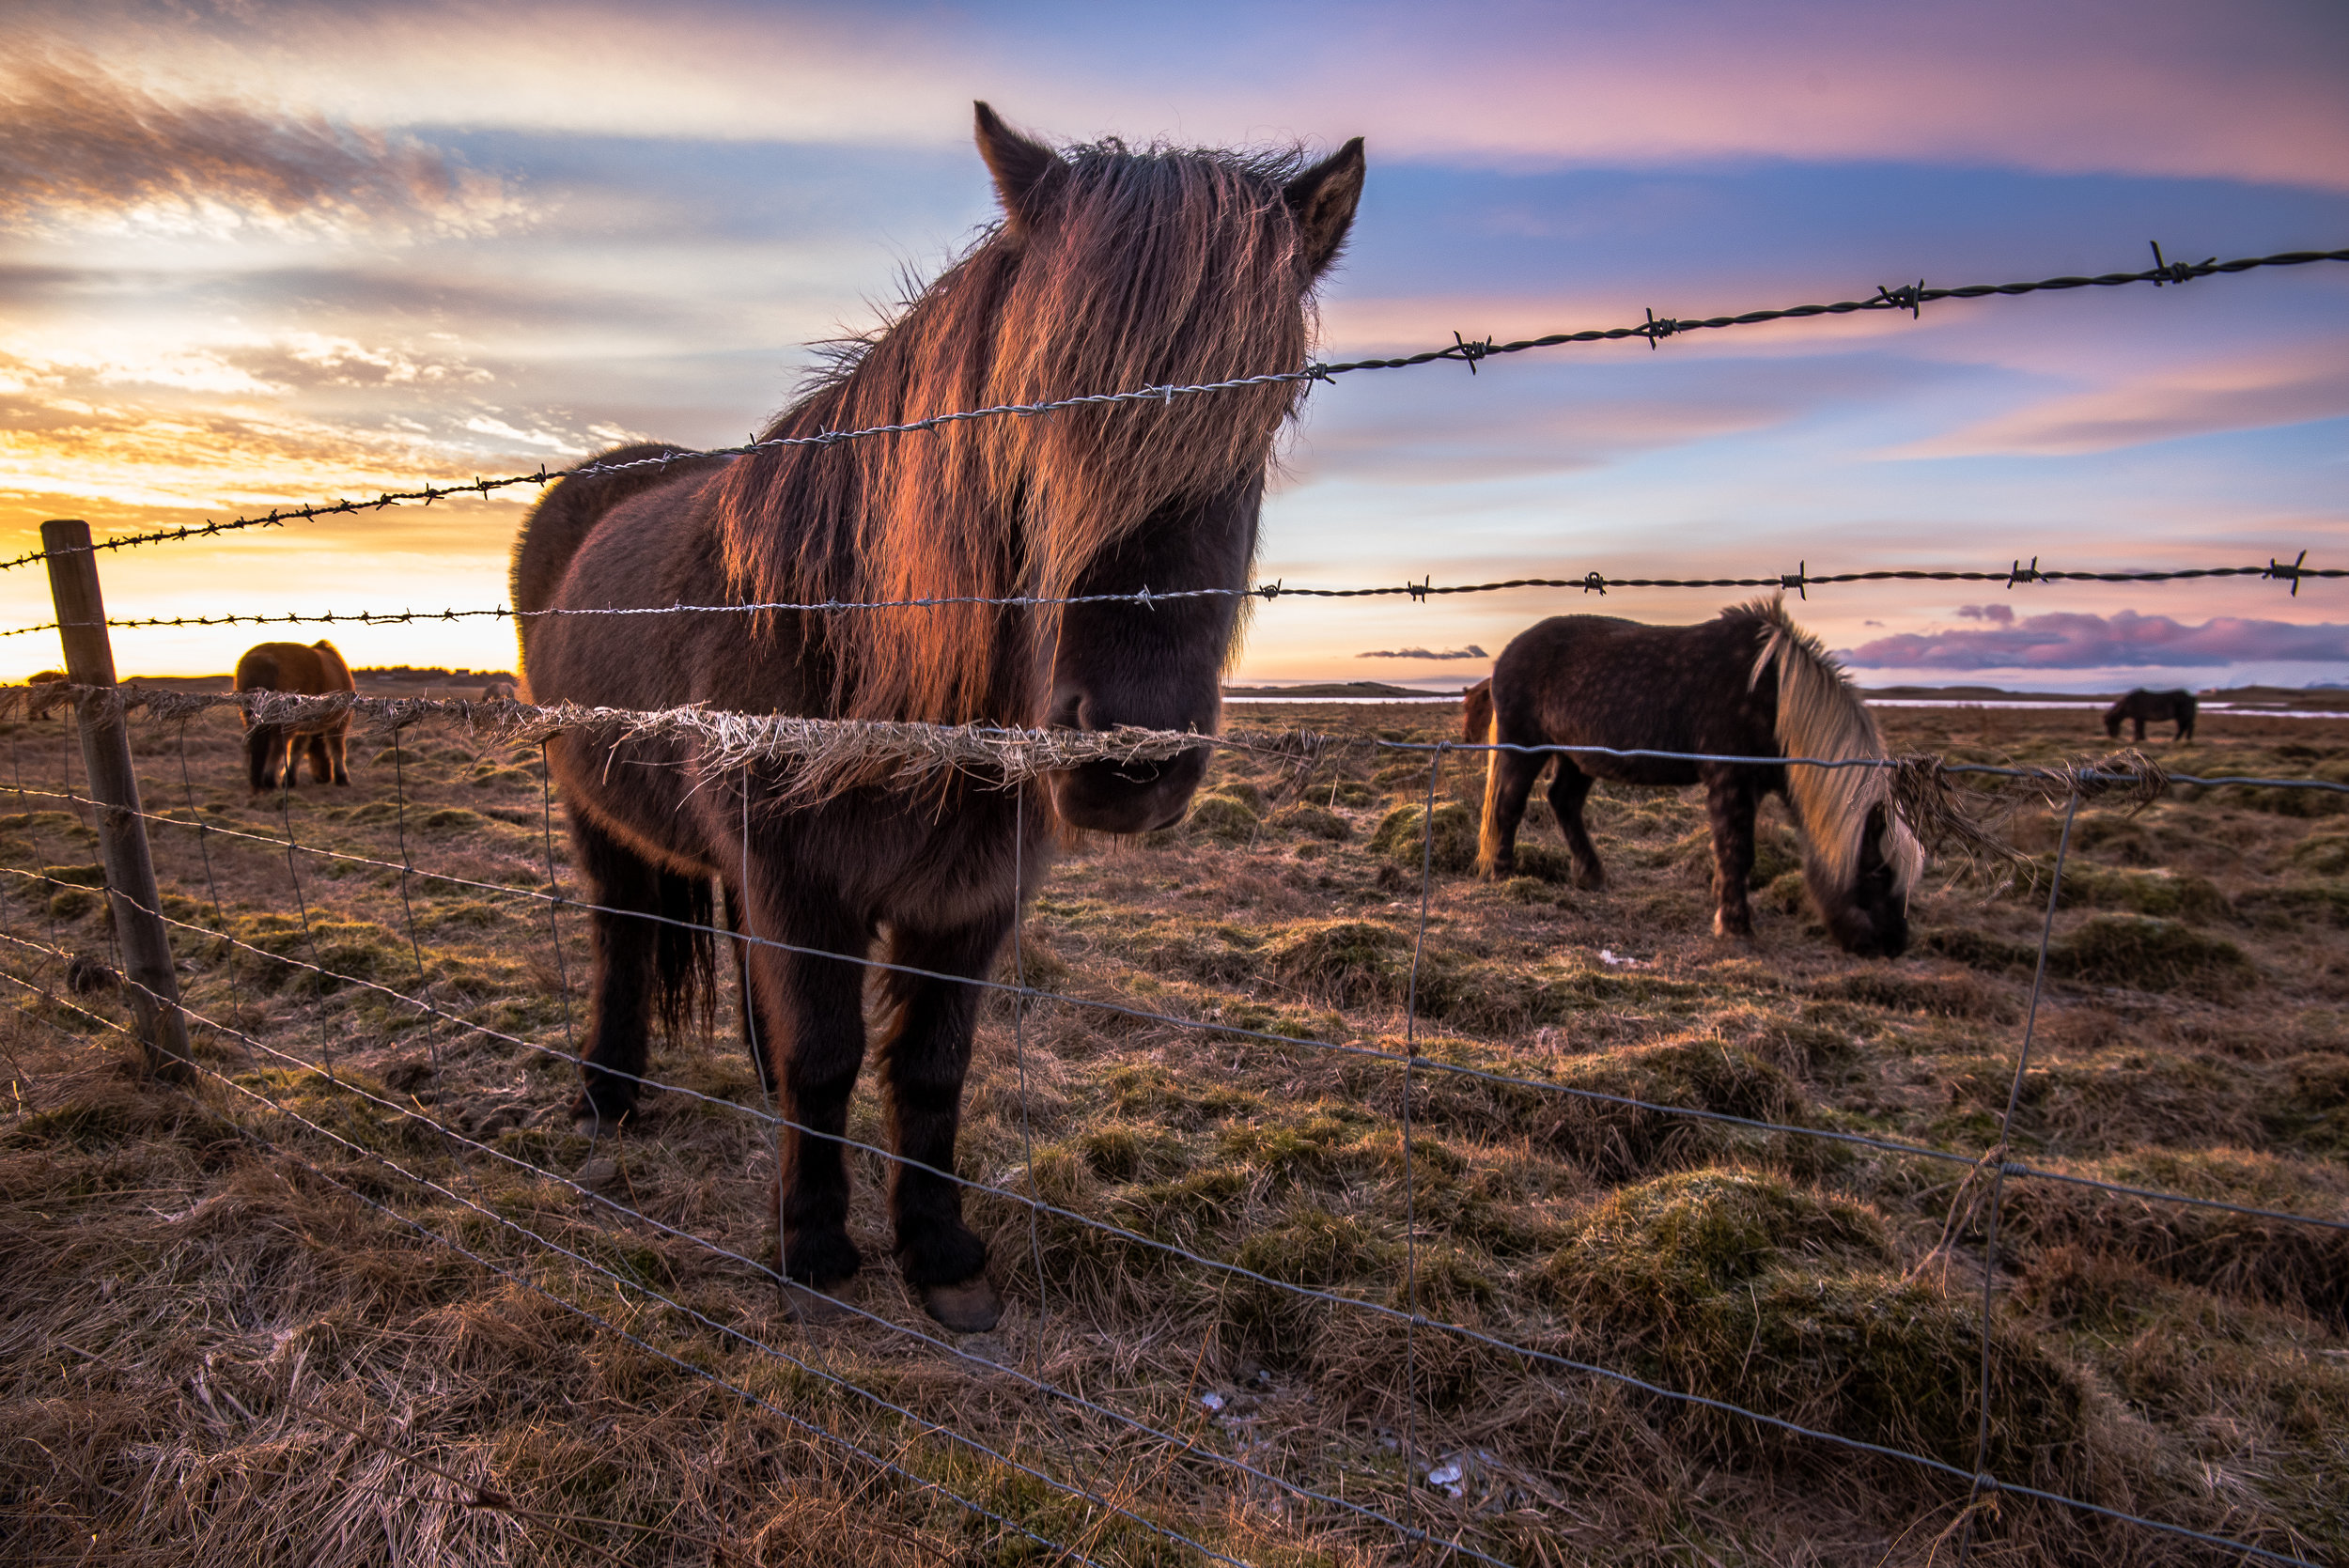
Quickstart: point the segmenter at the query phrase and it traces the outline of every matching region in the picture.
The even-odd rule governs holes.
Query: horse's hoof
[[[781,1294],[785,1307],[800,1323],[811,1326],[830,1326],[848,1322],[861,1315],[853,1306],[852,1296],[854,1278],[837,1281],[830,1289],[823,1289],[794,1281],[786,1280]]]
[[[591,1104],[574,1106],[572,1112],[572,1125],[577,1135],[590,1139],[617,1134],[632,1119],[628,1111],[613,1112],[600,1111]]]
[[[956,1284],[921,1287],[920,1296],[925,1310],[941,1325],[957,1333],[977,1333],[993,1329],[1003,1315],[1005,1304],[982,1272]]]

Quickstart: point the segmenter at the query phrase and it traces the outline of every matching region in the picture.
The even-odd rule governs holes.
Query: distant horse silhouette
[[[1547,619],[1514,639],[1497,662],[1489,692],[1491,741],[1517,746],[1564,745],[1750,756],[1881,757],[1886,753],[1873,716],[1835,662],[1773,596],[1734,607],[1695,626],[1655,626],[1579,614]],[[1831,934],[1847,952],[1896,957],[1907,943],[1906,902],[1923,868],[1922,846],[1892,812],[1886,770],[1701,762],[1559,752],[1549,798],[1583,888],[1603,887],[1606,875],[1583,822],[1583,804],[1595,779],[1661,787],[1704,784],[1715,854],[1716,933],[1742,938],[1752,933],[1749,898],[1756,809],[1766,792],[1788,798],[1806,838],[1805,881]],[[1528,795],[1551,754],[1490,752],[1477,863],[1486,877],[1508,872]]]
[[[951,1172],[982,978],[1047,864],[1052,821],[1129,834],[1177,821],[1206,766],[1205,746],[1165,762],[1092,762],[1014,790],[961,777],[911,793],[871,776],[817,803],[788,795],[796,774],[780,764],[709,775],[685,738],[594,739],[569,731],[548,745],[593,902],[595,1012],[575,1112],[584,1125],[619,1123],[634,1107],[654,1004],[674,1028],[708,992],[712,877],[722,884],[730,926],[792,949],[749,944],[741,958],[754,1054],[791,1123],[778,1194],[783,1261],[799,1312],[824,1317],[863,1260],[845,1225],[849,1188],[839,1139],[866,1043],[864,960],[877,944],[902,970],[879,974],[897,1262],[932,1316],[958,1330],[992,1326],[1002,1310]],[[560,482],[527,520],[514,558],[514,603],[525,612],[747,602],[902,601],[1246,587],[1271,447],[1299,394],[1287,381],[1139,404],[961,422],[900,437],[794,447]],[[1100,144],[1058,151],[1016,133],[980,103],[976,136],[1006,216],[885,326],[839,350],[832,370],[768,428],[792,437],[1101,391],[1232,379],[1306,364],[1311,293],[1348,232],[1364,170],[1359,140],[1325,161]],[[950,602],[906,609],[668,616],[534,615],[521,626],[524,677],[536,701],[895,720],[1214,730],[1239,599],[1221,597],[1022,608]],[[603,460],[655,458],[668,449],[636,446]]]
[[[347,744],[350,718],[347,713],[306,724],[256,723],[248,713],[245,718],[250,785],[256,793],[294,785],[300,753],[306,749],[313,782],[348,785]],[[290,643],[263,643],[245,651],[235,668],[235,689],[240,692],[261,690],[313,695],[355,691],[355,682],[346,662],[329,641],[307,645]]]
[[[2175,739],[2180,742],[2191,741],[2200,705],[2192,693],[2183,690],[2158,691],[2137,689],[2126,694],[2107,710],[2104,719],[2108,737],[2117,739],[2123,720],[2134,721],[2134,739],[2139,742],[2145,740],[2147,722],[2174,721],[2176,724]]]

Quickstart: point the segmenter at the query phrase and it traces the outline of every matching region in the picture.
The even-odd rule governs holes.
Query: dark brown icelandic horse
[[[779,1189],[780,1245],[798,1310],[820,1316],[863,1262],[845,1226],[849,1189],[839,1139],[865,1047],[866,957],[904,966],[877,975],[897,1261],[933,1316],[957,1330],[989,1327],[1002,1312],[951,1172],[979,987],[1046,862],[1052,821],[1126,834],[1174,823],[1204,773],[1205,747],[1162,763],[1090,763],[1015,790],[967,778],[910,792],[876,777],[817,802],[795,795],[786,767],[706,771],[688,738],[593,739],[572,732],[549,744],[594,913],[595,1013],[575,1113],[608,1126],[630,1114],[646,1063],[648,1013],[685,1017],[707,973],[713,877],[743,945],[754,1054],[791,1125]],[[1284,381],[1206,395],[951,423],[932,430],[562,481],[527,522],[514,560],[514,600],[523,611],[1081,596],[1247,586],[1268,464],[1299,387]],[[1005,217],[885,326],[858,342],[767,433],[801,437],[993,405],[1289,370],[1307,363],[1311,292],[1347,234],[1363,176],[1358,140],[1324,162],[1102,144],[1058,151],[1016,133],[980,104],[976,134]],[[534,699],[656,709],[695,702],[739,712],[1106,729],[1124,724],[1212,732],[1240,600],[1228,594],[1140,604],[989,605],[661,616],[542,615],[523,621],[524,675]]]
[[[313,782],[348,785],[347,744],[350,718],[347,713],[308,724],[257,723],[245,715],[250,786],[256,793],[293,785],[305,741]],[[235,668],[235,689],[240,692],[263,690],[311,695],[355,691],[355,682],[348,666],[332,643],[322,640],[307,646],[291,643],[263,643],[245,651]]]
[[[1499,657],[1492,678],[1490,740],[1498,745],[1580,747],[1756,757],[1876,758],[1886,753],[1874,718],[1829,655],[1771,597],[1733,607],[1709,623],[1660,627],[1585,614],[1549,618],[1521,633]],[[1485,876],[1503,875],[1513,864],[1515,839],[1530,790],[1554,754],[1558,773],[1548,794],[1584,888],[1604,886],[1604,872],[1583,821],[1583,804],[1595,779],[1663,787],[1705,784],[1716,862],[1717,934],[1740,938],[1752,934],[1748,893],[1756,811],[1763,794],[1776,792],[1788,799],[1806,838],[1805,880],[1828,930],[1845,950],[1865,956],[1898,956],[1907,942],[1906,903],[1924,864],[1921,846],[1891,809],[1888,770],[1611,756],[1589,752],[1519,753],[1495,750],[1488,758],[1478,865]]]
[[[2143,742],[2148,722],[2176,722],[2175,740],[2187,743],[2192,739],[2199,706],[2194,694],[2182,689],[2159,691],[2137,688],[2108,708],[2103,718],[2109,737],[2117,739],[2123,720],[2134,721],[2134,741]]]

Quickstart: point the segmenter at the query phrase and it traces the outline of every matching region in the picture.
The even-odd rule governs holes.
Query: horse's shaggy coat
[[[1489,689],[1470,691],[1464,705],[1470,722],[1487,709],[1489,740],[1510,746],[1571,746],[1742,757],[1882,758],[1885,750],[1873,716],[1821,644],[1791,621],[1779,597],[1733,607],[1712,621],[1688,627],[1653,627],[1613,618],[1578,615],[1548,619],[1517,637],[1498,660]],[[1849,952],[1897,956],[1907,941],[1906,904],[1923,868],[1922,847],[1892,811],[1888,770],[1611,756],[1561,752],[1549,797],[1583,887],[1603,887],[1605,875],[1581,816],[1594,780],[1664,786],[1705,784],[1715,848],[1716,931],[1749,937],[1754,817],[1761,795],[1774,791],[1788,798],[1807,841],[1805,881],[1829,929]],[[1478,866],[1488,877],[1508,871],[1527,797],[1552,753],[1489,753]]]
[[[2175,739],[2181,742],[2191,742],[2200,706],[2194,694],[2184,690],[2154,691],[2137,688],[2108,708],[2104,720],[2108,737],[2118,739],[2123,721],[2134,721],[2134,741],[2142,742],[2146,737],[2146,726],[2149,722],[2175,722]]]
[[[596,1009],[578,1113],[609,1124],[631,1112],[652,1006],[681,1016],[706,957],[712,877],[723,885],[728,920],[766,941],[742,955],[754,1052],[791,1122],[780,1203],[785,1271],[820,1292],[842,1286],[862,1261],[845,1228],[848,1187],[838,1139],[865,1044],[865,957],[878,940],[899,970],[877,977],[899,1260],[933,1313],[956,1327],[984,1327],[1000,1312],[950,1172],[978,992],[959,977],[985,977],[1047,858],[1051,818],[1114,832],[1153,829],[1177,817],[1206,767],[1205,747],[1161,762],[1089,762],[1014,790],[957,775],[910,792],[875,773],[811,804],[780,767],[712,772],[689,743],[658,736],[598,744],[573,732],[549,742],[595,913]],[[1130,405],[959,422],[931,431],[675,464],[556,485],[528,521],[514,558],[515,602],[526,612],[706,603],[820,604],[1245,587],[1271,445],[1299,392],[1290,382]],[[977,134],[1006,217],[883,329],[842,349],[831,372],[769,427],[769,435],[811,435],[997,404],[1297,370],[1307,359],[1311,287],[1340,250],[1361,184],[1360,142],[1309,169],[1299,159],[1099,145],[1058,152],[1012,132],[982,104]],[[1032,607],[970,604],[621,619],[572,613],[523,621],[524,678],[535,701],[893,720],[1213,730],[1239,601],[1212,596],[1161,603]]]
[[[258,723],[246,717],[249,784],[255,792],[293,785],[300,753],[306,748],[313,782],[349,785],[346,747],[350,717],[346,713],[305,724]],[[355,682],[348,666],[331,642],[321,640],[308,646],[292,643],[263,643],[245,651],[235,668],[235,688],[239,692],[263,690],[311,695],[355,691]]]

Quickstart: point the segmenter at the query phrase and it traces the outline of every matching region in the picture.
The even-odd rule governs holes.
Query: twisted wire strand
[[[1263,385],[1322,382],[1354,372],[1404,368],[1447,361],[1464,363],[1473,372],[1483,360],[1560,346],[1644,338],[1653,349],[1666,337],[1784,320],[1877,312],[1906,312],[1916,318],[1923,303],[2152,284],[2158,287],[2205,277],[2349,259],[2349,249],[2291,252],[2224,261],[2168,262],[2155,244],[2155,267],[2136,272],[2059,276],[2026,282],[1931,288],[1923,284],[1881,287],[1870,297],[1694,318],[1657,318],[1651,310],[1642,323],[1501,341],[1464,338],[1455,331],[1453,344],[1404,356],[1325,363],[1209,382],[1159,386],[957,411],[899,423],[763,440],[711,449],[670,448],[661,456],[618,463],[590,463],[465,483],[381,491],[375,497],[272,509],[266,514],[117,536],[85,547],[93,551],[205,537],[305,519],[351,514],[468,495],[484,496],[507,488],[669,467],[674,463],[932,431],[952,424],[996,417],[1039,417],[1065,409],[1128,407]],[[0,572],[47,559],[51,552],[39,550],[0,562]]]
[[[2029,1069],[2038,1011],[2043,996],[2055,922],[2080,797],[2076,792],[2067,801],[2051,877],[2030,996],[2008,1098],[1999,1124],[1998,1142],[1984,1157],[1998,1165],[1987,1200],[1981,1314],[1980,1405],[1975,1452],[1976,1481],[1971,1487],[1959,1538],[1958,1566],[1968,1564],[1983,1483],[1979,1478],[1986,1473],[1991,1437],[1995,1303],[1999,1237],[2006,1164]]]

